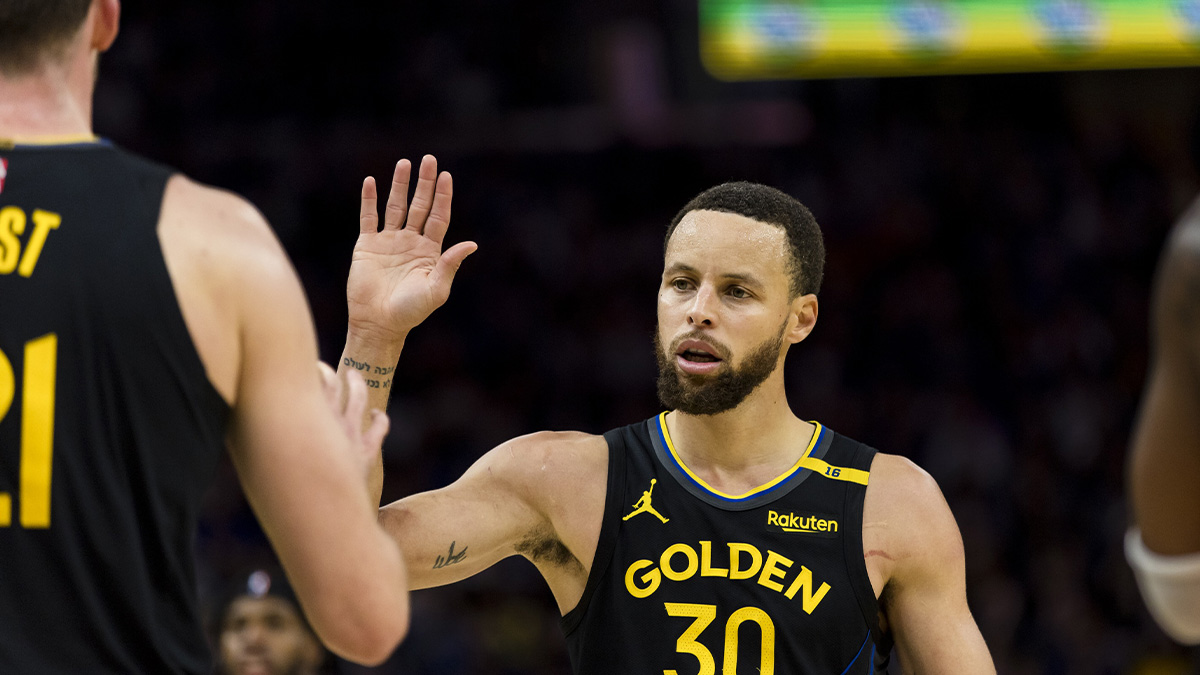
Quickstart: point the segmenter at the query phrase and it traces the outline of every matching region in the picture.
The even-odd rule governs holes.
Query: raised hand
[[[438,173],[436,159],[428,154],[421,161],[415,192],[411,204],[407,200],[412,163],[402,159],[396,166],[384,215],[383,229],[379,228],[376,182],[369,176],[363,183],[360,216],[360,234],[355,247],[347,285],[350,333],[358,339],[389,345],[402,343],[409,331],[424,320],[448,298],[454,276],[463,260],[478,248],[474,242],[461,242],[443,252],[442,246],[450,221],[453,181],[449,172]]]

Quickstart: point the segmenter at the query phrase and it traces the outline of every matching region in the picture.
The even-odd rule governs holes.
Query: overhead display
[[[705,67],[716,77],[728,80],[873,76],[1158,67],[1200,65],[1200,0],[700,0],[701,51]]]

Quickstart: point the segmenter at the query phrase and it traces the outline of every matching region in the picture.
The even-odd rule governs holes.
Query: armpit
[[[544,563],[555,567],[584,569],[582,565],[562,541],[558,539],[552,528],[547,525],[543,525],[527,534],[515,547],[515,551],[525,556],[536,564],[540,565]]]

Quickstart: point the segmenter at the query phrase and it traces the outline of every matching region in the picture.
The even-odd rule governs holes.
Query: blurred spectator
[[[331,672],[326,667],[328,660],[327,654],[308,624],[282,571],[269,572],[260,568],[240,579],[217,617],[218,666],[220,675],[315,675]]]

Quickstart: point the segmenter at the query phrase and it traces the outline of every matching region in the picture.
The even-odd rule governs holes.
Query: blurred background
[[[824,229],[829,254],[819,325],[788,360],[789,394],[795,413],[920,464],[938,479],[966,540],[969,601],[1001,673],[1031,675],[1114,673],[1157,675],[1200,672],[1200,654],[1173,646],[1147,617],[1122,554],[1124,454],[1147,362],[1147,302],[1155,261],[1168,229],[1198,191],[1200,71],[1187,69],[732,82],[718,80],[703,65],[698,0],[331,2],[327,0],[126,0],[121,37],[102,63],[95,118],[98,133],[209,183],[247,195],[265,213],[293,257],[310,296],[326,361],[338,358],[345,333],[344,281],[356,232],[359,185],[366,174],[386,179],[396,159],[433,153],[456,180],[451,240],[474,239],[481,249],[464,264],[449,302],[410,338],[399,366],[390,413],[385,501],[447,484],[495,443],[539,429],[602,431],[657,414],[651,342],[664,227],[685,200],[715,183],[742,178],[777,186],[809,205]],[[514,558],[465,583],[415,594],[413,632],[380,674],[568,675],[569,669],[552,599],[531,564]],[[226,461],[208,496],[197,548],[203,595],[210,603],[239,571],[269,558],[269,550]]]

